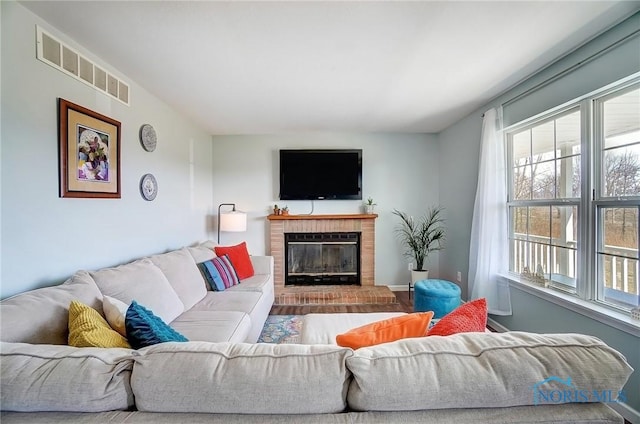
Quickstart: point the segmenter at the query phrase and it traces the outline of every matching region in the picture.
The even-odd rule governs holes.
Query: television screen
[[[362,199],[361,183],[362,179],[362,150],[358,149],[344,150],[280,150],[280,200],[345,199]]]

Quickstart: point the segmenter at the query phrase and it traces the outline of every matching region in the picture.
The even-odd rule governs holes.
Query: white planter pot
[[[424,271],[420,271],[412,270],[411,272],[411,276],[412,284],[414,284],[418,281],[428,279],[429,270]]]
[[[375,205],[364,205],[364,208],[365,214],[374,214],[374,211]]]

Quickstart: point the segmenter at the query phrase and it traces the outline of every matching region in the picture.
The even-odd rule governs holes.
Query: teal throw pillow
[[[126,311],[125,321],[126,332],[129,343],[134,349],[138,349],[160,343],[167,342],[186,342],[189,340],[173,329],[151,311],[138,303],[134,299]]]

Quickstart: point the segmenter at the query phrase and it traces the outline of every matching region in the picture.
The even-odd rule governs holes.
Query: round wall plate
[[[158,187],[157,182],[155,178],[152,174],[146,174],[141,177],[140,183],[140,191],[142,196],[145,200],[150,201],[154,200],[156,196],[158,191]]]
[[[155,129],[149,124],[144,124],[140,129],[140,139],[142,146],[146,151],[151,152],[155,150],[157,143],[157,135]]]

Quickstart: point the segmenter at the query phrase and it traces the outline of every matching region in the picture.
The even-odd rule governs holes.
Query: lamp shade
[[[229,211],[231,212],[220,213],[220,231],[231,232],[242,232],[246,231],[247,225],[247,213],[240,211]]]

